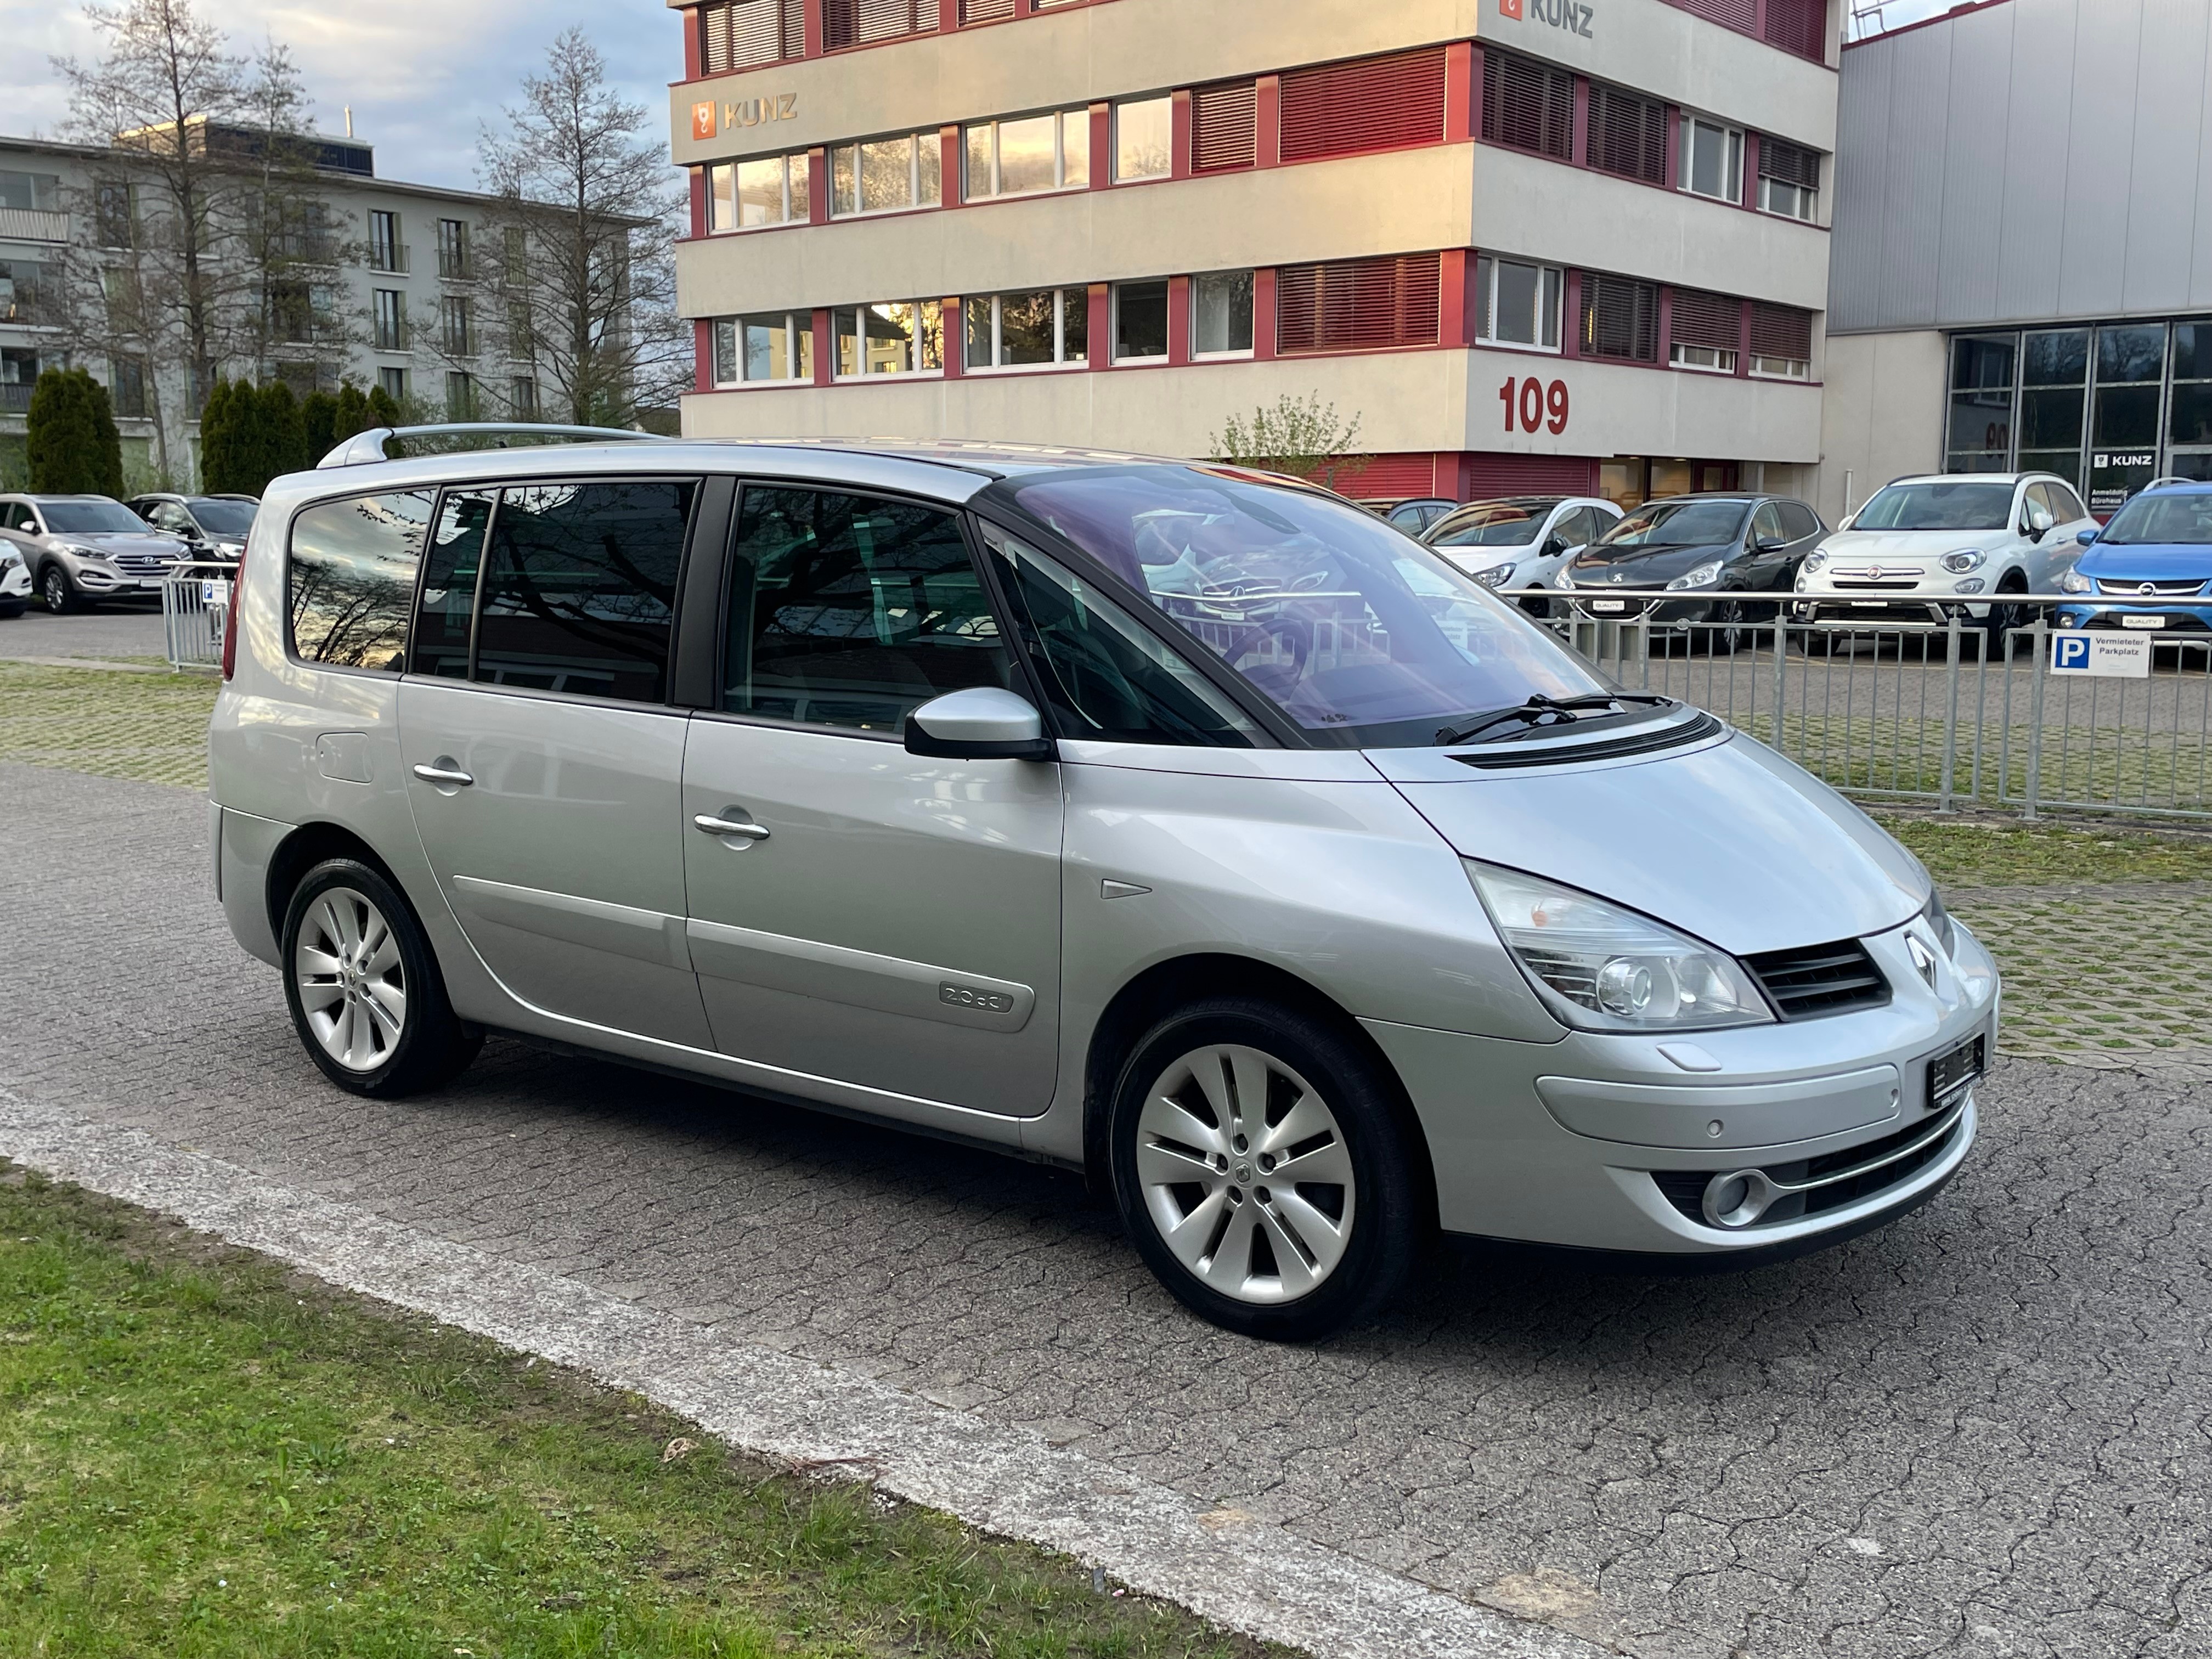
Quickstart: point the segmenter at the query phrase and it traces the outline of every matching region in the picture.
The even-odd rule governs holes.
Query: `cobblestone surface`
[[[2200,1655],[2211,1649],[2212,1229],[2203,1197],[2212,1090],[2181,1080],[2007,1060],[1984,1087],[1983,1143],[1943,1196],[1889,1229],[1796,1262],[1712,1277],[1652,1278],[1508,1249],[1453,1248],[1378,1327],[1311,1350],[1256,1346],[1198,1325],[1173,1307],[1073,1176],[647,1075],[497,1043],[453,1089],[421,1101],[367,1103],[331,1091],[296,1047],[273,974],[235,950],[205,891],[201,804],[181,790],[0,765],[1,1086],[222,1158],[433,1232],[1077,1446],[1106,1462],[1467,1596],[1602,1637],[1639,1656]]]

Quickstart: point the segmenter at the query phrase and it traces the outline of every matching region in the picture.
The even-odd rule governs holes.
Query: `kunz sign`
[[[1576,0],[1498,0],[1500,14],[1516,21],[1534,21],[1547,23],[1586,39],[1593,39],[1594,9]]]

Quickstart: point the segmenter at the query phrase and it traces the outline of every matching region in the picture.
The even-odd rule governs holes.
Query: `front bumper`
[[[33,590],[27,566],[16,562],[0,574],[0,600],[27,599]]]
[[[1938,959],[1934,987],[1922,981],[1905,942],[1909,931],[1928,939],[1918,922],[1863,941],[1893,988],[1887,1006],[1832,1017],[1698,1034],[1691,1041],[1718,1069],[1690,1073],[1666,1058],[1656,1038],[1574,1032],[1555,1043],[1527,1043],[1364,1021],[1408,1088],[1430,1145],[1442,1225],[1449,1231],[1585,1249],[1674,1255],[1769,1255],[1858,1231],[1919,1201],[1959,1169],[1977,1132],[1972,1087],[1931,1098],[1929,1062],[1978,1036],[1985,1059],[1994,1056],[2000,993],[1994,962],[1962,927],[1954,957]],[[1707,1204],[1717,1177],[1750,1170],[1780,1190],[1748,1224],[1716,1224]]]
[[[1870,626],[1885,623],[1944,625],[1954,613],[1976,623],[1986,621],[1991,609],[1986,599],[1977,600],[1920,589],[1861,593],[1822,591],[1798,592],[1790,605],[1791,619],[1801,623],[1859,623]]]
[[[2183,602],[2118,603],[2100,599],[2085,599],[2080,603],[2060,605],[2057,610],[2057,622],[2060,628],[2123,630],[2153,636],[2162,635],[2204,635],[2212,631],[2212,605],[2192,605]]]
[[[75,585],[86,594],[109,597],[137,595],[159,595],[167,573],[164,571],[143,573],[125,572],[99,564],[79,562],[70,571]]]
[[[1741,600],[1744,596],[1732,592],[1724,595],[1717,591],[1691,591],[1679,599],[1629,599],[1608,598],[1601,590],[1576,589],[1568,599],[1577,620],[1597,622],[1637,621],[1648,617],[1652,625],[1662,627],[1712,622],[1717,605],[1724,599]]]

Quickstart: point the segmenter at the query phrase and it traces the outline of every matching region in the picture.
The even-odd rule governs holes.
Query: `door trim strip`
[[[692,918],[686,924],[691,963],[701,975],[965,1028],[1010,1034],[1021,1030],[1028,1022],[1036,1000],[1032,988],[1012,981],[879,954]]]
[[[482,921],[683,971],[690,971],[692,965],[684,933],[684,918],[579,896],[525,887],[458,874],[450,879],[457,908]]]

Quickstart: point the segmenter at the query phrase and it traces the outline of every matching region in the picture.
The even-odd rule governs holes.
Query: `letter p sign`
[[[2092,641],[2087,634],[2060,632],[2053,636],[2052,668],[2054,672],[2086,672],[2089,665]]]
[[[1523,0],[1498,0],[1500,15],[1516,21],[1523,21]]]
[[[692,134],[695,140],[710,140],[717,137],[716,106],[713,100],[695,102],[692,110]]]

